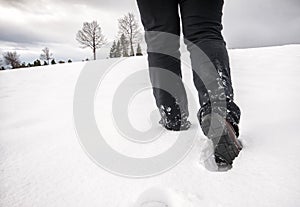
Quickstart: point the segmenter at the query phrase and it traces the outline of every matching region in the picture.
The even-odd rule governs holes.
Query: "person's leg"
[[[189,128],[190,124],[187,120],[188,116],[188,111],[187,96],[181,78],[182,77],[181,70],[180,54],[179,50],[180,44],[180,21],[178,11],[178,0],[137,0],[143,26],[145,30],[145,37],[148,48],[148,57],[150,78],[153,88],[153,92],[156,102],[157,107],[158,107],[162,117],[160,123],[164,125],[167,129],[174,130],[186,129]],[[169,93],[161,89],[163,85],[167,83],[172,85],[176,94],[173,96]],[[161,70],[157,70],[156,68],[162,68],[176,74],[178,78],[175,80],[170,76],[166,76],[161,73]],[[168,35],[156,35],[158,34],[147,32],[152,31],[164,32],[174,34],[171,42]],[[159,53],[159,51],[165,50],[166,46],[168,51],[173,57]],[[158,52],[150,52],[152,51],[158,51]]]
[[[202,130],[207,137],[212,140],[214,148],[214,157],[219,169],[230,169],[234,160],[238,155],[242,148],[241,144],[237,138],[239,134],[238,124],[240,119],[240,109],[234,102],[233,90],[230,73],[229,60],[224,40],[221,33],[222,27],[221,21],[222,15],[223,0],[180,0],[180,5],[185,42],[191,54],[191,58],[193,73],[194,83],[198,91],[201,108],[198,113],[198,117]]]
[[[239,136],[239,130],[238,125],[240,118],[240,109],[234,102],[234,98],[230,72],[229,61],[225,42],[221,34],[222,26],[221,19],[222,21],[222,16],[223,0],[180,0],[180,6],[184,36],[187,40],[186,43],[191,55],[194,83],[198,91],[201,108],[199,111],[198,116],[200,123],[205,115],[209,114],[213,111],[214,112],[226,113],[226,119],[233,127],[237,136]],[[212,97],[200,77],[194,72],[196,71],[203,70],[204,64],[199,64],[199,58],[194,50],[195,49],[188,41],[196,45],[205,53],[216,69],[222,84],[222,90],[213,92],[213,93],[219,95],[211,101]],[[218,102],[222,102],[226,99],[227,108],[220,111],[220,107],[216,107],[212,108],[212,102],[214,102],[213,106],[218,106]]]

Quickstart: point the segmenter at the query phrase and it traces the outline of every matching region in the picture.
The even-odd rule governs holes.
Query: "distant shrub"
[[[54,65],[56,64],[55,59],[52,59],[51,64]]]

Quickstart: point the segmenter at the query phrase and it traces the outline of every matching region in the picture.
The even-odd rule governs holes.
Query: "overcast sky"
[[[32,61],[38,58],[43,47],[48,46],[53,53],[57,60],[66,60],[70,58],[76,61],[92,57],[92,52],[88,49],[81,49],[75,39],[76,33],[82,26],[83,22],[95,20],[99,22],[103,32],[110,42],[116,38],[118,30],[117,19],[121,17],[128,12],[134,12],[139,20],[139,15],[136,4],[136,0],[121,0],[117,1],[107,0],[54,0],[50,1],[44,0],[0,0],[0,52],[16,50],[21,56],[22,61]],[[224,25],[224,29],[223,33],[227,43],[228,47],[233,48],[258,47],[263,46],[289,44],[300,44],[300,0],[225,0],[224,15],[223,21]],[[105,58],[108,53],[107,48],[99,51],[98,57]]]

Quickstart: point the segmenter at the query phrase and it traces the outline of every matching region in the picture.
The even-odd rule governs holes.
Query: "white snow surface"
[[[79,143],[73,121],[73,98],[75,85],[79,75],[86,63],[83,62],[0,72],[0,207],[62,207],[66,206],[113,207],[133,207],[142,199],[152,198],[157,188],[159,192],[166,192],[165,199],[172,199],[170,207],[183,206],[228,206],[232,207],[249,206],[287,207],[300,206],[300,138],[299,134],[300,116],[300,44],[274,47],[230,50],[231,68],[236,103],[240,106],[242,113],[240,125],[240,137],[245,147],[236,160],[233,167],[229,172],[209,172],[199,161],[205,138],[200,129],[195,114],[190,114],[190,119],[193,125],[190,130],[197,130],[198,138],[192,150],[182,162],[164,174],[148,178],[135,179],[118,176],[110,173],[97,166],[86,154]],[[147,66],[147,56],[123,59],[105,78],[97,93],[95,101],[95,115],[99,128],[105,136],[107,142],[116,150],[129,156],[145,157],[161,153],[170,147],[176,139],[176,132],[164,132],[164,136],[149,145],[131,143],[123,138],[115,127],[111,117],[111,97],[121,81],[131,73]],[[155,106],[152,93],[149,89],[137,95],[130,106],[129,116],[134,128],[145,130],[150,127],[149,117]],[[192,81],[191,70],[183,64],[184,81],[193,93],[197,97]],[[198,104],[188,106],[195,111],[199,108]],[[143,81],[149,81],[146,76]],[[109,60],[98,60],[104,62]]]

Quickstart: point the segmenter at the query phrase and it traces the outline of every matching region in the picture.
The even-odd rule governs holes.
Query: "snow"
[[[73,115],[73,96],[77,80],[86,63],[83,62],[0,72],[0,207],[65,206],[85,206],[134,207],[142,200],[146,200],[160,194],[166,202],[171,202],[170,206],[267,206],[300,206],[300,161],[300,145],[298,125],[300,126],[299,110],[300,94],[300,44],[274,47],[230,50],[232,74],[236,100],[242,111],[240,130],[244,148],[231,170],[227,172],[210,172],[200,163],[202,151],[206,141],[198,126],[195,112],[200,105],[190,103],[190,119],[193,125],[190,130],[196,130],[198,138],[191,151],[180,164],[160,175],[141,179],[135,179],[114,175],[99,167],[88,157],[79,143],[74,126]],[[123,138],[115,127],[111,115],[111,103],[114,92],[122,81],[130,74],[142,68],[147,68],[147,60],[145,56],[124,59],[106,76],[98,90],[95,100],[95,115],[98,126],[109,144],[116,150],[129,156],[140,157],[152,156],[165,151],[176,141],[177,132],[164,132],[162,137],[154,142],[144,145],[133,143]],[[133,126],[141,131],[146,130],[151,126],[150,113],[159,121],[158,114],[152,112],[155,108],[153,97],[150,89],[137,94],[129,108],[129,118]],[[191,91],[196,94],[192,81],[191,72],[183,63],[184,80]],[[105,64],[106,60],[98,60],[99,64]],[[140,82],[149,82],[147,76]],[[155,127],[160,130],[158,122]]]

